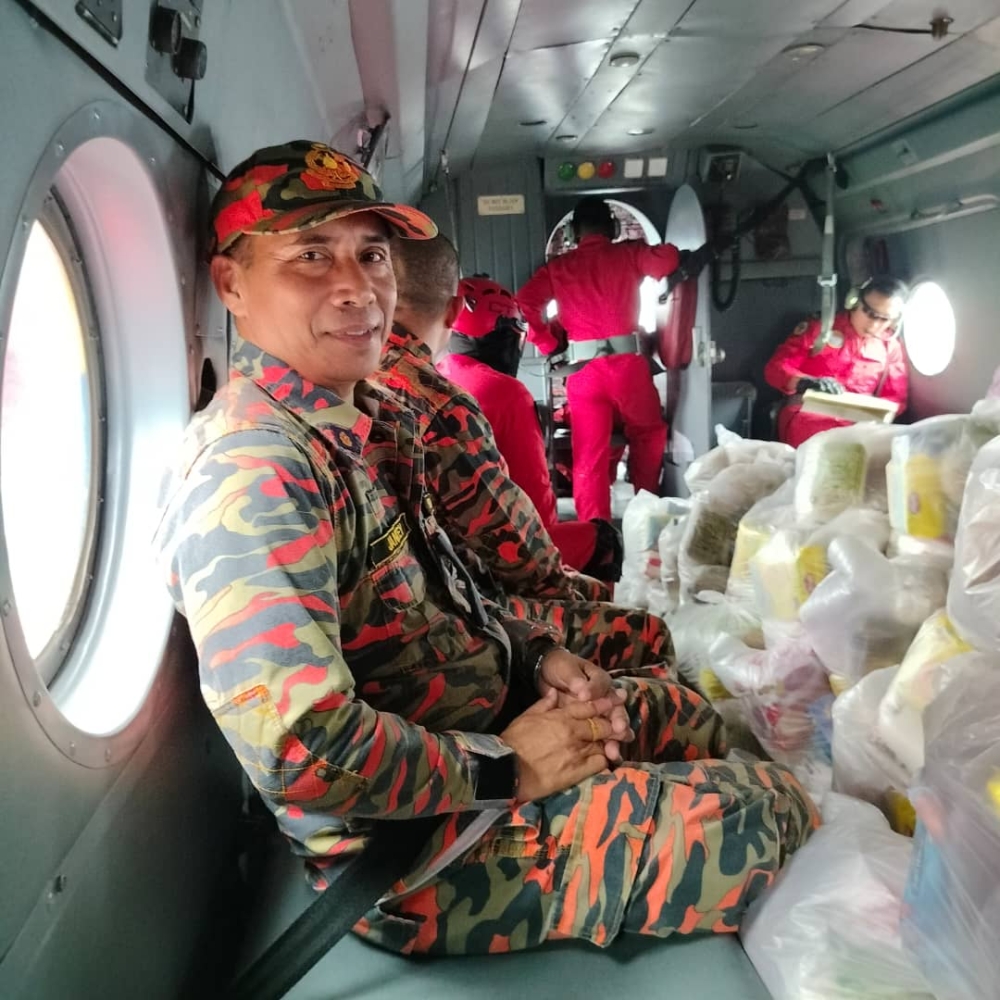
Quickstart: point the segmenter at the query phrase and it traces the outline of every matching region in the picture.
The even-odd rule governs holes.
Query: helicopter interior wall
[[[944,287],[955,313],[956,321],[955,353],[950,363],[940,374],[929,377],[911,369],[910,415],[915,419],[946,412],[965,412],[988,389],[994,369],[1000,365],[1000,341],[997,337],[1000,297],[995,263],[1000,252],[997,211],[993,211],[946,221],[886,237],[889,259],[910,279],[929,278]]]
[[[44,732],[13,666],[9,636],[0,636],[0,753],[3,757],[0,898],[0,996],[44,1000],[57,997],[106,995],[111,982],[122,996],[177,997],[198,945],[212,936],[204,934],[218,875],[231,860],[240,799],[240,769],[200,700],[194,656],[182,624],[174,630],[139,718],[141,737],[131,754],[104,766],[86,766],[57,747]],[[22,217],[22,204],[39,163],[55,148],[53,137],[83,107],[101,100],[134,120],[134,132],[122,140],[139,153],[166,220],[183,323],[176,330],[179,353],[187,350],[191,399],[176,401],[181,409],[195,401],[203,359],[210,358],[220,376],[225,372],[226,315],[212,295],[198,257],[208,186],[203,164],[165,132],[132,108],[120,93],[14,0],[1,0],[0,60],[5,88],[0,121],[8,140],[0,153],[0,257],[5,263],[0,312],[9,309],[30,217]],[[144,0],[124,0],[122,43],[114,50],[64,3],[48,2],[38,6],[205,156],[217,155],[224,170],[255,146],[297,135],[326,135],[330,132],[299,56],[298,44],[278,5],[206,4],[201,38],[208,46],[210,73],[198,87],[195,119],[189,126],[148,87],[143,74],[150,5]],[[243,55],[266,36],[272,62],[248,60]],[[122,335],[140,338],[150,331],[130,327]],[[361,99],[347,77],[343,94]],[[95,117],[92,132],[101,136],[102,123]],[[55,457],[59,442],[46,442]]]

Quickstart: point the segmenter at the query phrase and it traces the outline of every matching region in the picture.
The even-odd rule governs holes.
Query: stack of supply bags
[[[831,793],[823,804],[823,825],[778,875],[775,884],[751,905],[739,931],[746,951],[774,1000],[935,1000],[913,957],[903,948],[900,931],[901,901],[913,845],[909,839],[892,832],[879,812],[872,805]]]
[[[842,535],[834,539],[827,551],[830,573],[818,584],[800,610],[801,623],[839,693],[873,670],[899,663],[923,622],[944,603],[947,591],[947,573],[938,565],[904,557],[889,559],[864,538]]]
[[[674,498],[660,498],[642,489],[625,509],[622,525],[624,555],[621,577],[615,588],[615,601],[620,604],[650,609],[661,615],[669,611],[669,595],[662,579],[661,568],[660,539],[664,532],[676,531],[686,520],[690,507],[690,501]],[[672,572],[676,577],[676,564]]]
[[[703,591],[725,592],[741,519],[758,501],[772,494],[794,474],[794,451],[789,446],[774,442],[746,441],[720,427],[716,430],[721,444],[694,463],[684,476],[692,497],[691,512],[681,541],[677,559],[681,598],[688,601]]]
[[[739,701],[750,730],[772,759],[789,767],[816,800],[820,801],[831,785],[831,711],[834,698],[826,672],[799,629],[788,629],[764,623],[764,649],[755,648],[732,634],[719,636],[708,649],[709,665],[724,689]]]
[[[924,720],[926,733],[925,764],[911,792],[918,818],[914,857],[905,891],[902,929],[904,944],[920,965],[938,1000],[966,1000],[995,997],[1000,993],[1000,950],[997,946],[997,928],[1000,924],[1000,685],[1000,672],[993,670],[972,685],[953,684],[929,705]]]

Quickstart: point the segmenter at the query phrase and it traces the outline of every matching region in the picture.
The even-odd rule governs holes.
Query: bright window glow
[[[913,290],[905,306],[903,328],[906,348],[909,359],[917,371],[926,376],[933,376],[942,372],[949,364],[954,354],[956,333],[956,322],[953,309],[943,289],[935,282],[921,282]]]
[[[649,245],[657,245],[663,242],[655,227],[646,215],[627,203],[608,198],[607,202],[620,224],[620,240],[631,240],[644,239]],[[639,324],[647,333],[655,333],[657,329],[656,317],[659,306],[659,297],[666,289],[666,279],[645,278],[640,285],[639,293],[640,299]],[[570,222],[572,218],[572,211],[565,215],[551,233],[546,248],[546,261],[573,248]],[[559,311],[554,299],[548,306],[546,318],[551,320]]]
[[[87,548],[92,499],[93,452],[91,396],[83,326],[70,278],[57,247],[41,223],[35,221],[29,237],[15,294],[11,323],[4,356],[0,418],[0,489],[5,541],[17,612],[30,655],[36,659],[77,609],[74,594]]]

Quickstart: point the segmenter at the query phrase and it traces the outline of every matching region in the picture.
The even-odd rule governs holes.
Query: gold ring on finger
[[[592,741],[596,743],[601,741],[600,728],[596,720],[592,717],[587,719],[588,724],[590,728]]]

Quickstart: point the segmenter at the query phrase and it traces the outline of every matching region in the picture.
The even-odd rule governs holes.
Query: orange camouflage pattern
[[[286,364],[236,337],[231,379],[192,422],[169,490],[156,540],[173,599],[187,618],[198,654],[202,694],[235,754],[297,851],[310,859],[315,885],[325,886],[324,867],[363,845],[371,819],[444,818],[410,875],[355,928],[374,942],[404,952],[501,951],[572,935],[604,945],[622,930],[665,935],[674,931],[727,930],[816,822],[815,811],[789,772],[773,764],[726,764],[723,725],[711,706],[692,690],[664,679],[662,667],[636,670],[606,649],[637,737],[629,763],[538,802],[511,809],[509,801],[478,798],[477,778],[484,761],[511,752],[497,736],[504,714],[522,710],[532,667],[522,655],[531,638],[561,635],[550,626],[515,617],[486,600],[487,620],[478,622],[467,585],[434,554],[435,523],[425,512],[424,459],[416,423],[406,409],[380,390],[361,382],[351,403],[298,377]]]

